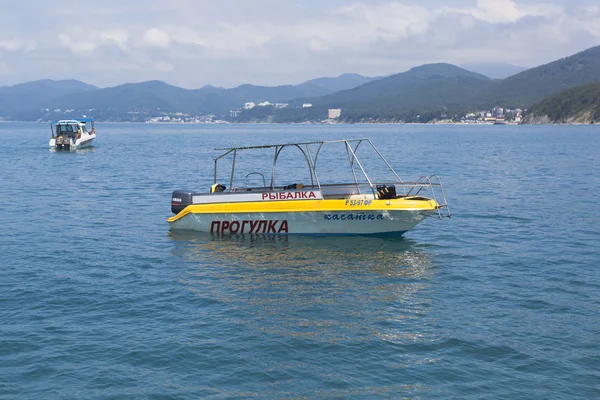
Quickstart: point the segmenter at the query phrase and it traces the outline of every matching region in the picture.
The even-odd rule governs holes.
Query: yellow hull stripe
[[[434,200],[430,199],[408,197],[404,198],[385,200],[370,200],[369,204],[365,206],[364,202],[341,199],[327,200],[270,201],[250,202],[196,204],[188,206],[178,214],[168,219],[168,222],[174,222],[184,217],[189,214],[208,214],[212,213],[219,214],[254,213],[285,213],[308,212],[329,212],[344,211],[348,212],[357,211],[386,211],[391,210],[422,211],[436,210],[439,206]]]

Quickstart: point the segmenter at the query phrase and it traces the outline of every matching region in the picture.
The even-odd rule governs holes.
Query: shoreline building
[[[328,119],[336,119],[340,117],[341,115],[341,109],[328,109]]]

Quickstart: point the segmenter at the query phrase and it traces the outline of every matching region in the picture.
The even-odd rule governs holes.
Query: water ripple
[[[600,143],[597,127],[531,127],[319,126],[226,126],[222,127],[100,124],[97,146],[89,151],[64,154],[46,150],[46,133],[36,124],[0,124],[6,145],[0,148],[1,188],[0,227],[0,398],[62,399],[155,398],[462,398],[592,399],[600,392],[599,301],[600,278],[598,240]],[[176,188],[206,189],[211,182],[212,148],[239,143],[280,142],[283,135],[286,141],[369,136],[386,152],[386,157],[407,179],[435,171],[443,177],[454,218],[441,222],[429,218],[403,238],[333,238],[246,236],[225,237],[168,231],[169,193]],[[341,166],[329,164],[329,178],[335,179]],[[258,168],[265,161],[258,157],[247,162]]]

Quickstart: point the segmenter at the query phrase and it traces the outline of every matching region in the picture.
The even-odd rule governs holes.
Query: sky
[[[297,84],[310,79],[356,72],[366,76],[379,76],[402,72],[426,63],[445,62],[458,65],[482,62],[504,62],[526,67],[534,67],[600,44],[600,0],[304,0],[168,0],[0,0],[0,86],[41,79],[76,79],[101,87],[108,87],[130,82],[159,80],[185,88],[199,88],[208,84],[221,87],[232,87],[246,83],[265,85]]]

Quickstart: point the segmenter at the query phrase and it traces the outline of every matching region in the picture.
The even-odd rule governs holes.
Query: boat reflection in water
[[[197,262],[204,265],[219,263],[221,268],[240,267],[256,269],[277,269],[281,271],[300,268],[310,270],[319,270],[326,266],[329,271],[337,270],[341,273],[362,272],[373,272],[390,276],[404,276],[427,277],[431,272],[431,262],[423,246],[410,239],[397,237],[351,236],[315,237],[305,236],[248,235],[214,235],[188,231],[169,231],[169,237],[177,243],[174,253],[189,262]]]
[[[387,342],[417,341],[424,338],[420,328],[431,307],[428,291],[434,272],[432,261],[424,247],[409,239],[402,238],[351,237],[255,236],[216,236],[181,231],[168,233],[174,244],[172,254],[178,261],[176,266],[186,270],[182,282],[187,288],[208,301],[221,303],[227,311],[227,318],[235,318],[261,332],[328,342],[361,340],[378,338]]]

